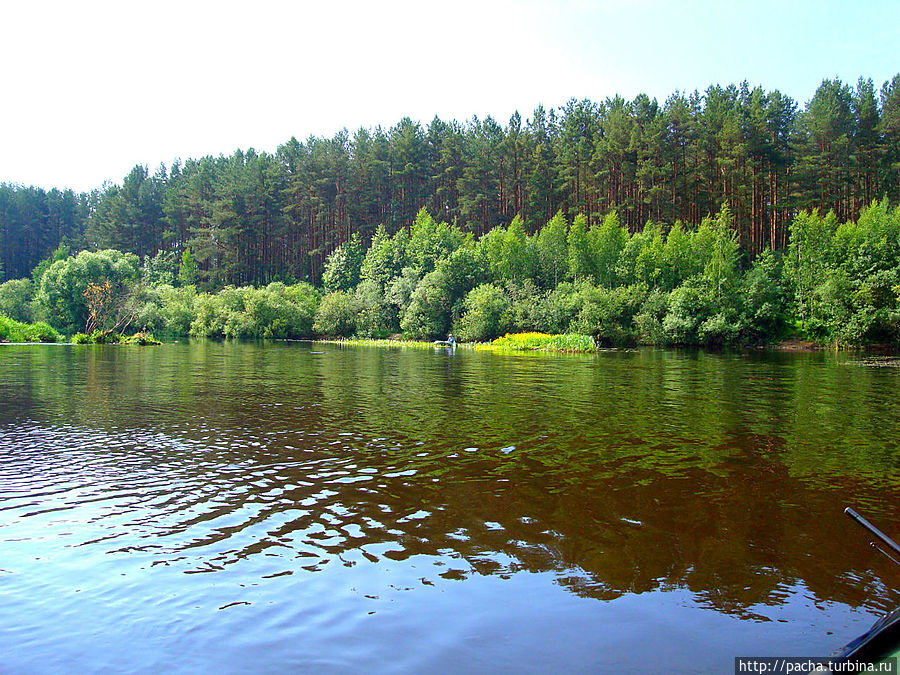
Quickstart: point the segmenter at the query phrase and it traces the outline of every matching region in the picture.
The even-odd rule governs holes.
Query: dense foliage
[[[864,78],[853,87],[835,79],[824,81],[804,108],[780,92],[746,85],[712,86],[702,93],[674,94],[661,103],[642,94],[630,102],[616,96],[601,102],[572,100],[558,109],[537,108],[527,120],[515,113],[505,126],[490,117],[459,123],[435,119],[426,125],[405,118],[393,127],[343,131],[330,138],[291,139],[272,153],[238,150],[233,155],[186,160],[151,172],[139,165],[118,185],[107,185],[87,195],[0,184],[0,280],[23,278],[64,240],[77,249],[116,249],[153,261],[162,250],[174,281],[210,289],[303,280],[319,285],[328,255],[358,233],[358,244],[343,249],[345,258],[331,270],[325,284],[328,290],[348,290],[355,278],[354,262],[382,224],[387,236],[409,226],[421,208],[477,237],[501,225],[516,232],[510,223],[520,214],[522,234],[534,234],[559,212],[570,221],[582,213],[585,220],[573,223],[568,236],[577,241],[614,211],[630,234],[653,222],[670,226],[680,220],[689,231],[727,204],[743,257],[753,259],[760,251],[786,248],[790,223],[802,210],[834,211],[838,222],[853,221],[874,198],[900,202],[900,74],[879,88]],[[562,278],[560,223],[545,232],[542,280]],[[574,260],[564,261],[576,281],[586,271],[577,246]],[[605,258],[597,263],[606,272],[613,269]],[[409,260],[422,276],[432,272]]]
[[[42,275],[35,297],[35,302],[39,313],[60,330],[70,333],[84,326],[87,333],[97,329],[101,330],[124,329],[130,321],[125,318],[129,312],[128,301],[131,296],[131,286],[140,278],[139,261],[135,255],[114,250],[104,250],[99,252],[82,251],[76,255],[52,263]]]
[[[78,253],[47,265],[37,287],[27,278],[0,284],[0,308],[9,318],[44,319],[59,331],[108,335],[141,330],[160,334],[234,338],[385,337],[396,334],[428,341],[454,332],[461,341],[486,342],[508,333],[563,335],[565,344],[612,346],[638,344],[722,346],[773,342],[788,336],[841,345],[900,344],[900,208],[890,208],[885,200],[863,209],[857,221],[840,222],[834,213],[802,212],[790,225],[789,246],[782,251],[763,251],[749,264],[742,255],[732,213],[726,206],[693,229],[678,221],[669,228],[653,222],[632,234],[613,211],[590,225],[580,214],[570,223],[560,211],[530,235],[519,216],[477,238],[420,210],[411,225],[392,235],[380,227],[367,250],[354,237],[325,259],[327,286],[321,291],[306,283],[273,282],[263,287],[227,286],[218,291],[200,291],[175,269],[177,260],[146,257],[142,268],[134,255],[112,250]]]
[[[13,342],[17,343],[38,342],[58,342],[62,340],[62,336],[50,326],[43,322],[32,324],[16,321],[0,313],[0,342]]]

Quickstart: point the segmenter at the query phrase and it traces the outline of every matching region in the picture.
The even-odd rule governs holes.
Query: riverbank
[[[0,313],[0,343],[53,343],[63,341],[63,336],[46,323],[40,322],[31,324],[17,321]]]
[[[590,354],[611,349],[596,344],[589,336],[577,334],[551,334],[530,332],[508,334],[489,342],[456,342],[453,349],[502,352],[517,352],[573,354]],[[720,348],[698,347],[687,345],[633,345],[620,348],[629,349],[636,347],[675,348],[697,348],[712,352],[727,351],[751,351],[800,352],[843,351],[857,352],[870,355],[893,356],[900,353],[895,346],[882,344],[851,348],[819,343],[808,340],[792,338],[773,343]],[[140,332],[130,336],[115,335],[104,338],[78,333],[69,339],[57,333],[57,339],[42,339],[17,331],[14,337],[0,334],[0,345],[28,345],[51,344],[68,345],[95,344],[150,345],[163,344],[151,334]],[[282,339],[278,341],[353,346],[426,350],[449,349],[445,341],[429,341],[405,339],[398,335],[387,338],[348,338]],[[31,328],[29,324],[19,324]]]
[[[399,337],[378,339],[372,338],[325,338],[312,340],[312,342],[319,344],[331,344],[343,346],[367,346],[397,348],[424,349],[433,349],[437,348],[448,349],[447,345],[430,341],[412,340],[407,340]],[[454,348],[468,349],[472,349],[476,347],[478,343],[456,343]]]
[[[596,343],[588,336],[576,334],[550,334],[532,332],[507,334],[490,342],[475,342],[455,343],[453,349],[470,349],[484,351],[524,352],[591,353],[598,351]],[[431,349],[449,349],[444,341],[429,342],[425,341],[405,340],[399,338],[377,339],[355,338],[353,339],[331,339],[315,340],[316,343],[335,344],[346,346],[370,346],[400,348]]]
[[[532,332],[508,334],[489,342],[472,342],[456,343],[455,348],[482,351],[507,352],[531,352],[585,354],[595,353],[603,350],[588,336],[577,334],[549,334]],[[398,337],[379,339],[366,338],[324,339],[311,340],[315,343],[355,346],[422,349],[447,349],[446,345],[440,342],[409,340]],[[800,339],[787,339],[776,343],[742,347],[736,350],[790,352],[802,352],[835,351],[835,346]],[[898,354],[897,349],[885,344],[852,349],[840,348],[836,351],[856,351],[868,354],[893,355]],[[704,348],[708,351],[722,351],[716,349]],[[648,347],[655,345],[638,345]]]
[[[109,331],[97,330],[90,334],[76,333],[69,339],[44,322],[28,323],[20,322],[0,314],[0,344],[101,344],[156,345],[163,344],[151,334],[145,331],[139,331],[130,335],[126,335]]]

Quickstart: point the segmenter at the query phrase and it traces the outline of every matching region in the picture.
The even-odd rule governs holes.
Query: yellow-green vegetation
[[[316,340],[317,343],[334,344],[345,346],[370,346],[400,348],[433,349],[443,345],[437,345],[433,342],[416,340],[360,338],[348,338],[337,340]],[[472,347],[472,344],[461,344],[457,343],[456,347]]]
[[[159,341],[151,334],[143,331],[127,336],[115,332],[98,330],[88,334],[77,332],[72,338],[73,344],[118,344],[141,345],[158,345],[163,344]]]
[[[503,350],[530,351],[577,352],[593,352],[597,349],[595,343],[589,336],[571,333],[554,335],[535,332],[527,332],[523,333],[509,333],[492,341],[489,347]]]
[[[151,334],[143,331],[142,331],[126,337],[121,340],[121,344],[129,344],[145,346],[152,345],[161,345],[162,343]]]
[[[565,334],[551,334],[535,332],[525,332],[523,333],[509,333],[488,343],[469,342],[465,343],[456,342],[456,348],[498,351],[529,351],[587,353],[598,351],[596,345],[590,336],[569,333]],[[444,342],[437,343],[428,341],[396,339],[348,338],[335,340],[321,339],[314,342],[325,344],[332,344],[344,346],[365,346],[399,348],[428,349],[445,346]]]
[[[30,343],[35,342],[52,343],[62,341],[62,336],[50,326],[42,321],[32,324],[16,321],[0,313],[0,342]]]

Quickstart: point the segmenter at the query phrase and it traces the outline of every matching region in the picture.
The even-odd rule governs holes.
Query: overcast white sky
[[[673,0],[518,2],[505,1],[395,2],[178,2],[41,2],[36,0],[0,4],[0,181],[89,191],[107,179],[117,182],[136,164],[170,164],[173,159],[233,152],[237,147],[271,151],[292,136],[331,135],[343,127],[393,126],[403,115],[422,121],[492,115],[504,124],[516,109],[527,119],[537,104],[554,107],[573,97],[602,100],[617,93],[630,98],[643,91],[662,100],[671,93],[748,80],[769,90],[777,88],[805,103],[823,78],[837,76],[854,85],[860,74],[874,79],[877,86],[900,71],[900,3],[896,1],[757,0],[735,3],[724,0]]]

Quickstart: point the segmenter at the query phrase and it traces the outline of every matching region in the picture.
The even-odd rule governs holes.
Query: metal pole
[[[894,551],[896,554],[900,555],[900,545],[899,545],[860,515],[848,506],[843,512],[850,517],[876,537],[884,544]]]

